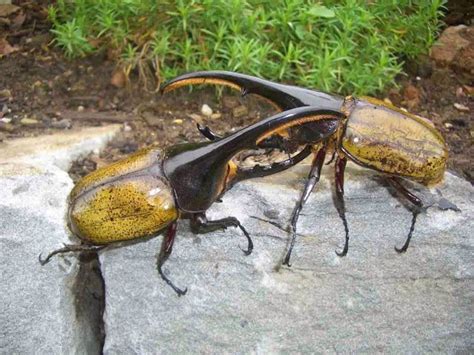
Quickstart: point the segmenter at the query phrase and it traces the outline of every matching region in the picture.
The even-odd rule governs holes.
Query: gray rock
[[[277,176],[241,183],[225,195],[222,203],[215,203],[207,215],[211,218],[237,216],[253,237],[255,250],[248,258],[238,249],[246,247],[245,237],[236,229],[195,236],[191,233],[187,221],[180,221],[173,253],[164,268],[177,286],[188,287],[188,295],[179,298],[160,278],[156,270],[156,259],[162,236],[144,242],[103,251],[100,257],[106,287],[105,334],[104,354],[141,353],[257,353],[389,352],[393,353],[448,352],[470,352],[474,351],[473,280],[473,187],[467,182],[447,173],[445,184],[432,192],[420,191],[433,206],[419,217],[410,248],[400,256],[392,247],[403,245],[412,216],[369,171],[347,167],[345,191],[348,223],[351,233],[350,249],[346,257],[340,258],[333,252],[343,246],[344,230],[332,201],[333,169],[328,169],[304,209],[298,225],[299,236],[293,255],[291,268],[280,267],[289,239],[288,234],[278,226],[286,227],[309,167],[301,165]],[[434,203],[442,198],[457,206],[462,211],[442,210]]]
[[[100,257],[105,286],[104,345],[102,350],[99,322],[102,310],[92,296],[100,287],[85,262],[78,263],[74,255],[57,257],[44,267],[39,266],[37,256],[71,242],[63,217],[66,210],[66,197],[72,185],[66,172],[71,161],[93,149],[99,149],[118,128],[102,128],[6,142],[0,146],[0,180],[2,195],[0,202],[0,283],[0,353],[100,353],[111,354],[134,353],[242,353],[407,352],[473,352],[473,243],[472,231],[474,190],[468,182],[446,173],[446,184],[432,191],[417,191],[430,207],[419,219],[410,248],[401,256],[392,247],[403,244],[412,216],[370,172],[349,166],[346,177],[346,203],[351,239],[348,257],[340,258],[333,253],[343,245],[343,227],[332,201],[332,171],[328,168],[304,209],[298,225],[299,235],[290,268],[280,266],[289,238],[284,229],[300,192],[309,167],[301,165],[277,176],[241,183],[226,194],[223,203],[215,203],[207,215],[213,219],[231,215],[238,217],[253,237],[255,250],[246,258],[238,247],[246,248],[245,237],[235,228],[197,236],[190,232],[187,221],[180,221],[174,251],[164,268],[176,285],[189,288],[187,296],[179,297],[160,279],[156,270],[156,259],[162,237],[104,250]]]
[[[95,149],[100,149],[119,130],[118,126],[97,128],[40,137],[20,139],[5,142],[0,145],[0,184],[1,188],[0,211],[0,258],[2,262],[0,269],[0,334],[0,354],[90,353],[99,351],[90,328],[86,313],[82,314],[76,295],[76,277],[80,268],[75,257],[60,258],[41,268],[37,256],[61,247],[62,243],[70,243],[68,230],[64,222],[64,216],[66,209],[66,198],[73,184],[67,173],[67,169],[73,160]]]

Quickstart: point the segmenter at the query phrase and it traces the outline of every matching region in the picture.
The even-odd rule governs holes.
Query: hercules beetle
[[[413,204],[411,224],[407,239],[401,248],[394,247],[399,254],[407,250],[415,225],[417,216],[423,208],[422,201],[401,184],[401,178],[408,179],[425,185],[434,185],[442,180],[446,168],[447,148],[441,135],[428,120],[401,110],[376,99],[368,97],[357,98],[352,96],[342,97],[300,87],[281,84],[243,74],[223,71],[203,71],[182,75],[170,81],[162,88],[162,92],[167,92],[186,85],[199,84],[220,84],[240,90],[242,95],[255,94],[265,99],[282,111],[304,106],[308,106],[318,109],[337,111],[343,115],[334,128],[334,122],[325,126],[303,121],[297,125],[291,124],[268,131],[258,142],[267,147],[274,144],[274,148],[279,148],[297,145],[312,145],[314,153],[312,164],[302,195],[293,211],[291,219],[291,243],[283,263],[289,266],[290,257],[296,238],[296,224],[303,206],[320,177],[321,169],[328,151],[332,150],[336,157],[335,167],[336,207],[345,229],[345,242],[343,250],[336,254],[343,257],[348,253],[349,231],[345,215],[344,192],[344,170],[348,159],[359,165],[385,174],[387,182]],[[208,127],[200,128],[201,133],[210,139],[218,138]],[[275,135],[281,139],[274,139]]]
[[[133,240],[146,236],[155,235],[166,227],[166,235],[163,241],[157,264],[159,273],[164,281],[179,295],[183,295],[187,292],[175,286],[162,272],[162,266],[171,253],[177,227],[177,220],[182,213],[190,216],[192,229],[196,232],[204,232],[232,226],[240,228],[248,240],[247,255],[251,253],[253,244],[249,234],[235,217],[229,217],[217,220],[207,220],[205,212],[228,188],[238,181],[245,179],[273,174],[293,166],[311,153],[310,146],[287,160],[267,166],[257,166],[245,169],[237,167],[232,160],[235,154],[246,149],[255,149],[259,141],[270,131],[303,121],[314,121],[316,125],[324,126],[331,122],[338,122],[342,115],[338,112],[307,107],[283,112],[247,127],[227,137],[214,142],[190,143],[176,145],[163,149],[153,147],[142,150],[124,159],[95,171],[81,179],[70,192],[68,210],[68,226],[74,235],[81,239],[85,244],[69,245],[52,252],[43,260],[39,257],[40,263],[44,265],[56,254],[74,251],[97,251],[112,243]]]

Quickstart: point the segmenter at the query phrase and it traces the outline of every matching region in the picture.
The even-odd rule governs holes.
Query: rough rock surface
[[[348,167],[345,187],[347,216],[351,232],[349,256],[340,259],[333,251],[343,244],[343,228],[332,201],[332,168],[328,168],[304,209],[298,227],[300,233],[293,255],[291,268],[279,267],[288,242],[288,234],[280,227],[285,227],[309,167],[302,164],[278,176],[241,183],[224,196],[223,203],[215,203],[207,215],[212,219],[232,215],[238,217],[253,237],[255,250],[246,258],[238,247],[246,248],[246,240],[236,228],[198,236],[191,234],[187,221],[180,221],[175,250],[164,268],[176,285],[189,288],[187,296],[179,297],[159,278],[156,269],[156,257],[162,237],[102,251],[100,257],[105,286],[104,346],[97,342],[97,320],[101,311],[89,305],[77,287],[81,269],[75,256],[60,256],[41,268],[36,257],[70,241],[63,219],[66,208],[66,197],[72,185],[66,171],[70,162],[82,154],[101,147],[115,130],[93,128],[77,133],[12,141],[0,145],[0,180],[2,195],[0,202],[0,285],[0,353],[151,353],[226,353],[411,352],[472,352],[474,324],[472,308],[474,292],[473,186],[448,173],[445,184],[430,193],[425,190],[419,192],[432,207],[420,216],[410,249],[399,256],[392,247],[403,243],[412,217],[370,171]],[[462,211],[442,210],[437,206],[448,206],[448,200]]]
[[[41,268],[37,255],[59,248],[62,243],[70,243],[69,234],[64,223],[64,216],[66,209],[66,198],[73,184],[67,173],[68,165],[80,156],[104,146],[120,127],[115,126],[99,128],[87,129],[54,135],[14,140],[0,144],[0,258],[2,262],[0,269],[0,354],[61,354],[97,352],[97,344],[88,340],[94,338],[90,333],[89,327],[81,323],[82,315],[78,314],[74,287],[75,277],[79,268],[75,258],[64,258]]]
[[[253,237],[255,250],[246,258],[238,247],[246,248],[245,237],[235,229],[196,236],[191,233],[187,221],[180,221],[173,253],[164,268],[177,286],[188,287],[188,295],[179,298],[159,277],[156,270],[156,258],[162,236],[144,242],[103,251],[100,256],[106,291],[104,354],[135,353],[258,353],[389,352],[393,353],[454,352],[470,353],[474,350],[473,275],[474,266],[473,209],[474,190],[469,183],[448,173],[444,184],[432,195],[424,191],[425,200],[434,203],[443,197],[456,205],[462,211],[442,210],[435,204],[419,217],[411,245],[406,254],[398,255],[392,247],[403,245],[412,216],[369,171],[348,167],[345,186],[347,217],[351,233],[350,249],[346,258],[339,258],[334,251],[341,248],[343,241],[343,227],[332,201],[332,167],[323,177],[304,209],[298,225],[299,236],[293,255],[291,268],[279,267],[288,242],[288,234],[277,226],[261,220],[268,220],[285,227],[309,167],[302,165],[275,177],[241,183],[224,196],[223,203],[215,203],[207,216],[214,218],[232,215],[238,217]]]

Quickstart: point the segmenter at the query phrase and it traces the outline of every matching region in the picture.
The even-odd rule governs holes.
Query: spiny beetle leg
[[[394,249],[399,253],[405,253],[409,245],[415,226],[417,218],[418,215],[420,211],[414,210],[412,213],[412,220],[409,232],[406,240],[404,244],[401,248],[399,248],[395,246]]]
[[[237,227],[241,229],[247,239],[248,243],[247,250],[243,250],[245,255],[250,255],[253,249],[253,243],[251,238],[249,234],[241,224],[237,218],[233,217],[228,217],[216,220],[208,220],[204,213],[197,213],[199,214],[194,214],[191,220],[191,229],[197,233],[205,233],[215,231],[221,229],[225,229],[228,227]]]
[[[41,258],[41,253],[38,257],[40,264],[43,265],[47,264],[54,255],[66,253],[71,252],[96,252],[105,248],[107,246],[105,245],[98,246],[86,245],[70,245],[64,244],[64,247],[53,251],[44,259]]]
[[[413,204],[412,219],[410,229],[406,240],[403,246],[399,248],[395,246],[395,250],[399,253],[406,252],[410,242],[412,235],[414,231],[417,218],[418,215],[421,211],[423,207],[423,204],[420,198],[419,198],[408,190],[401,184],[400,180],[394,177],[392,177],[387,179],[390,184],[408,200]]]
[[[281,151],[289,152],[291,150],[288,146],[289,144],[280,136],[276,135],[265,139],[263,142],[259,143],[258,148],[266,149],[277,149]],[[223,137],[217,134],[213,131],[207,126],[203,126],[197,122],[197,128],[202,135],[206,138],[211,141],[222,139]]]
[[[341,257],[345,256],[347,254],[349,245],[349,231],[347,222],[345,214],[344,191],[344,175],[345,167],[347,162],[346,158],[342,158],[338,156],[336,160],[335,167],[336,198],[335,202],[338,213],[343,222],[345,230],[345,242],[343,250],[340,252],[335,251],[337,255]]]
[[[183,290],[174,285],[172,281],[163,273],[162,268],[163,264],[168,258],[171,253],[175,238],[176,234],[177,226],[177,222],[173,222],[168,228],[165,236],[163,240],[157,262],[157,268],[159,273],[161,277],[177,294],[179,296],[185,295],[187,291],[187,287]]]
[[[243,180],[259,177],[263,177],[277,173],[285,170],[292,166],[296,165],[307,157],[311,154],[311,146],[308,145],[295,155],[291,157],[291,156],[286,160],[280,162],[276,162],[265,166],[257,165],[251,168],[238,168],[237,175],[233,183]]]
[[[294,210],[293,211],[291,219],[291,233],[292,231],[290,246],[288,251],[282,264],[290,267],[290,259],[293,248],[295,244],[297,234],[296,233],[296,227],[299,216],[303,206],[306,202],[320,178],[321,170],[325,159],[326,153],[326,145],[323,146],[317,153],[314,157],[309,175],[305,185],[304,191]]]

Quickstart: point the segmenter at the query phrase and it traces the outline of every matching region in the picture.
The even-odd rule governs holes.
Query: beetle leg
[[[236,176],[232,182],[232,185],[237,182],[243,180],[259,177],[263,177],[277,173],[285,170],[295,165],[303,160],[311,154],[311,146],[308,145],[302,150],[294,156],[290,156],[287,160],[282,161],[273,163],[265,166],[257,165],[251,168],[238,168]]]
[[[397,178],[393,177],[387,179],[390,184],[408,200],[412,203],[414,207],[412,211],[412,219],[410,228],[407,239],[402,247],[400,248],[395,247],[395,249],[398,253],[402,253],[406,251],[409,245],[415,226],[417,217],[423,207],[423,203],[422,203],[421,199],[416,196],[404,187]]]
[[[43,265],[47,264],[54,255],[61,254],[69,252],[96,252],[105,248],[107,246],[105,245],[98,246],[88,245],[84,245],[80,244],[76,245],[70,245],[64,244],[64,247],[56,250],[47,255],[46,259],[42,259],[41,254],[38,257],[40,264]]]
[[[288,152],[293,150],[288,146],[289,144],[282,137],[278,135],[274,135],[264,140],[258,144],[258,148],[265,149],[277,149],[281,151]],[[198,123],[197,124],[197,128],[200,133],[206,138],[211,141],[222,139],[224,137],[217,134],[208,127],[209,126],[204,126]]]
[[[163,264],[168,258],[172,251],[173,246],[177,228],[177,222],[173,222],[168,228],[166,232],[165,238],[163,240],[160,252],[158,257],[157,264],[158,271],[162,279],[180,296],[185,295],[187,291],[187,287],[183,290],[174,285],[170,279],[163,273],[162,268]]]
[[[217,140],[222,138],[222,137],[216,134],[207,126],[202,126],[201,124],[197,123],[197,128],[202,135],[206,138],[211,141]]]
[[[210,232],[221,229],[225,229],[231,226],[240,228],[246,237],[248,242],[248,246],[247,250],[243,250],[245,255],[250,255],[253,249],[253,243],[251,238],[249,234],[241,224],[237,218],[233,217],[228,217],[216,220],[208,220],[204,213],[198,213],[193,215],[193,217],[191,220],[191,227],[194,232],[199,233],[205,233]]]
[[[335,251],[338,256],[342,257],[346,255],[348,251],[349,241],[349,231],[347,222],[345,214],[344,191],[344,172],[347,161],[346,158],[337,156],[335,167],[336,196],[335,202],[338,213],[343,222],[345,230],[345,242],[343,250],[340,252]]]
[[[297,222],[299,218],[300,213],[303,207],[313,190],[315,185],[319,181],[321,172],[322,166],[324,162],[326,154],[326,145],[323,145],[316,154],[313,159],[312,166],[305,185],[304,191],[301,197],[292,213],[291,222],[292,235],[289,249],[287,253],[283,262],[283,265],[291,266],[289,262],[293,248],[295,244],[297,234],[296,233],[296,228]]]

